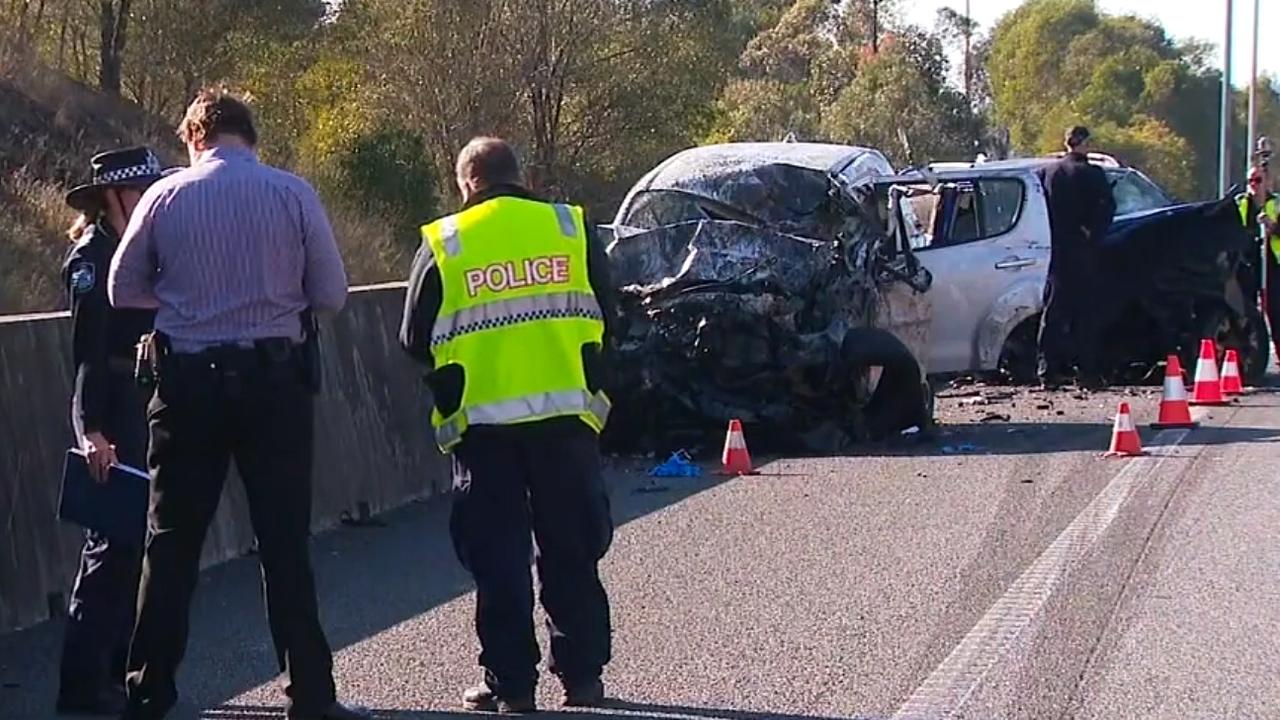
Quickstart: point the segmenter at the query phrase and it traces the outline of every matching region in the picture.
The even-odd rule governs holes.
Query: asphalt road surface
[[[1196,431],[1151,431],[1158,388],[1085,395],[954,387],[939,400],[942,433],[835,458],[756,458],[764,474],[744,478],[648,479],[641,464],[621,461],[611,470],[613,509],[620,528],[603,568],[615,623],[614,659],[605,676],[611,707],[575,715],[803,720],[827,718],[1280,718],[1280,638],[1280,483],[1275,472],[1280,425],[1280,394],[1260,389],[1230,407],[1205,412]],[[446,533],[447,502],[436,500],[383,516],[381,527],[345,528],[314,540],[323,616],[333,644],[340,696],[384,717],[454,717],[462,690],[478,679],[470,581],[455,562]],[[179,679],[182,702],[170,717],[277,718],[282,697],[262,608],[256,563],[252,556],[220,566],[201,576],[189,651]],[[52,718],[60,622],[0,637],[0,719]],[[1149,456],[1104,460],[1112,416],[1120,399],[1131,401]],[[555,680],[544,676],[539,699],[548,712],[560,712]]]

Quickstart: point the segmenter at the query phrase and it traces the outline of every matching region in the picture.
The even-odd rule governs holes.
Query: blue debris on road
[[[693,462],[686,450],[680,450],[673,453],[668,460],[650,470],[649,475],[655,477],[699,477],[702,473],[702,468]]]

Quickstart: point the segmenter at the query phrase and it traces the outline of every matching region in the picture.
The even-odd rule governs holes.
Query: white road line
[[[1132,459],[1060,534],[991,607],[965,637],[892,716],[893,720],[931,720],[952,717],[960,711],[989,672],[1013,647],[1014,642],[1040,612],[1066,575],[1082,560],[1106,531],[1133,490],[1157,472],[1165,462],[1177,455],[1172,452],[1191,432],[1186,429],[1163,430],[1152,438],[1149,455]],[[1202,408],[1193,408],[1193,419],[1200,421],[1207,412]]]

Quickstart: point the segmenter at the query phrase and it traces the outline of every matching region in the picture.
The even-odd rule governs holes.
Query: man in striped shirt
[[[243,479],[263,569],[269,623],[281,671],[289,674],[287,718],[346,720],[367,717],[336,702],[330,648],[320,622],[309,554],[314,381],[304,348],[310,312],[335,313],[344,306],[348,279],[329,224],[316,192],[301,178],[259,163],[254,152],[258,137],[249,108],[233,97],[206,90],[190,105],[179,133],[188,147],[192,166],[153,185],[141,199],[112,261],[107,288],[113,306],[157,309],[157,388],[149,406],[151,507],[136,627],[130,651],[126,720],[160,720],[177,701],[175,674],[185,649],[190,603],[195,589],[203,540],[216,509],[232,457]]]

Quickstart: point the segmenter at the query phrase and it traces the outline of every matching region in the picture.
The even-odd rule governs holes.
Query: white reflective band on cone
[[[1197,364],[1196,382],[1217,382],[1219,379],[1215,363],[1209,360],[1201,359]]]
[[[1187,393],[1184,385],[1179,377],[1171,376],[1167,376],[1164,385],[1164,396],[1166,400],[1183,400],[1187,398]]]

